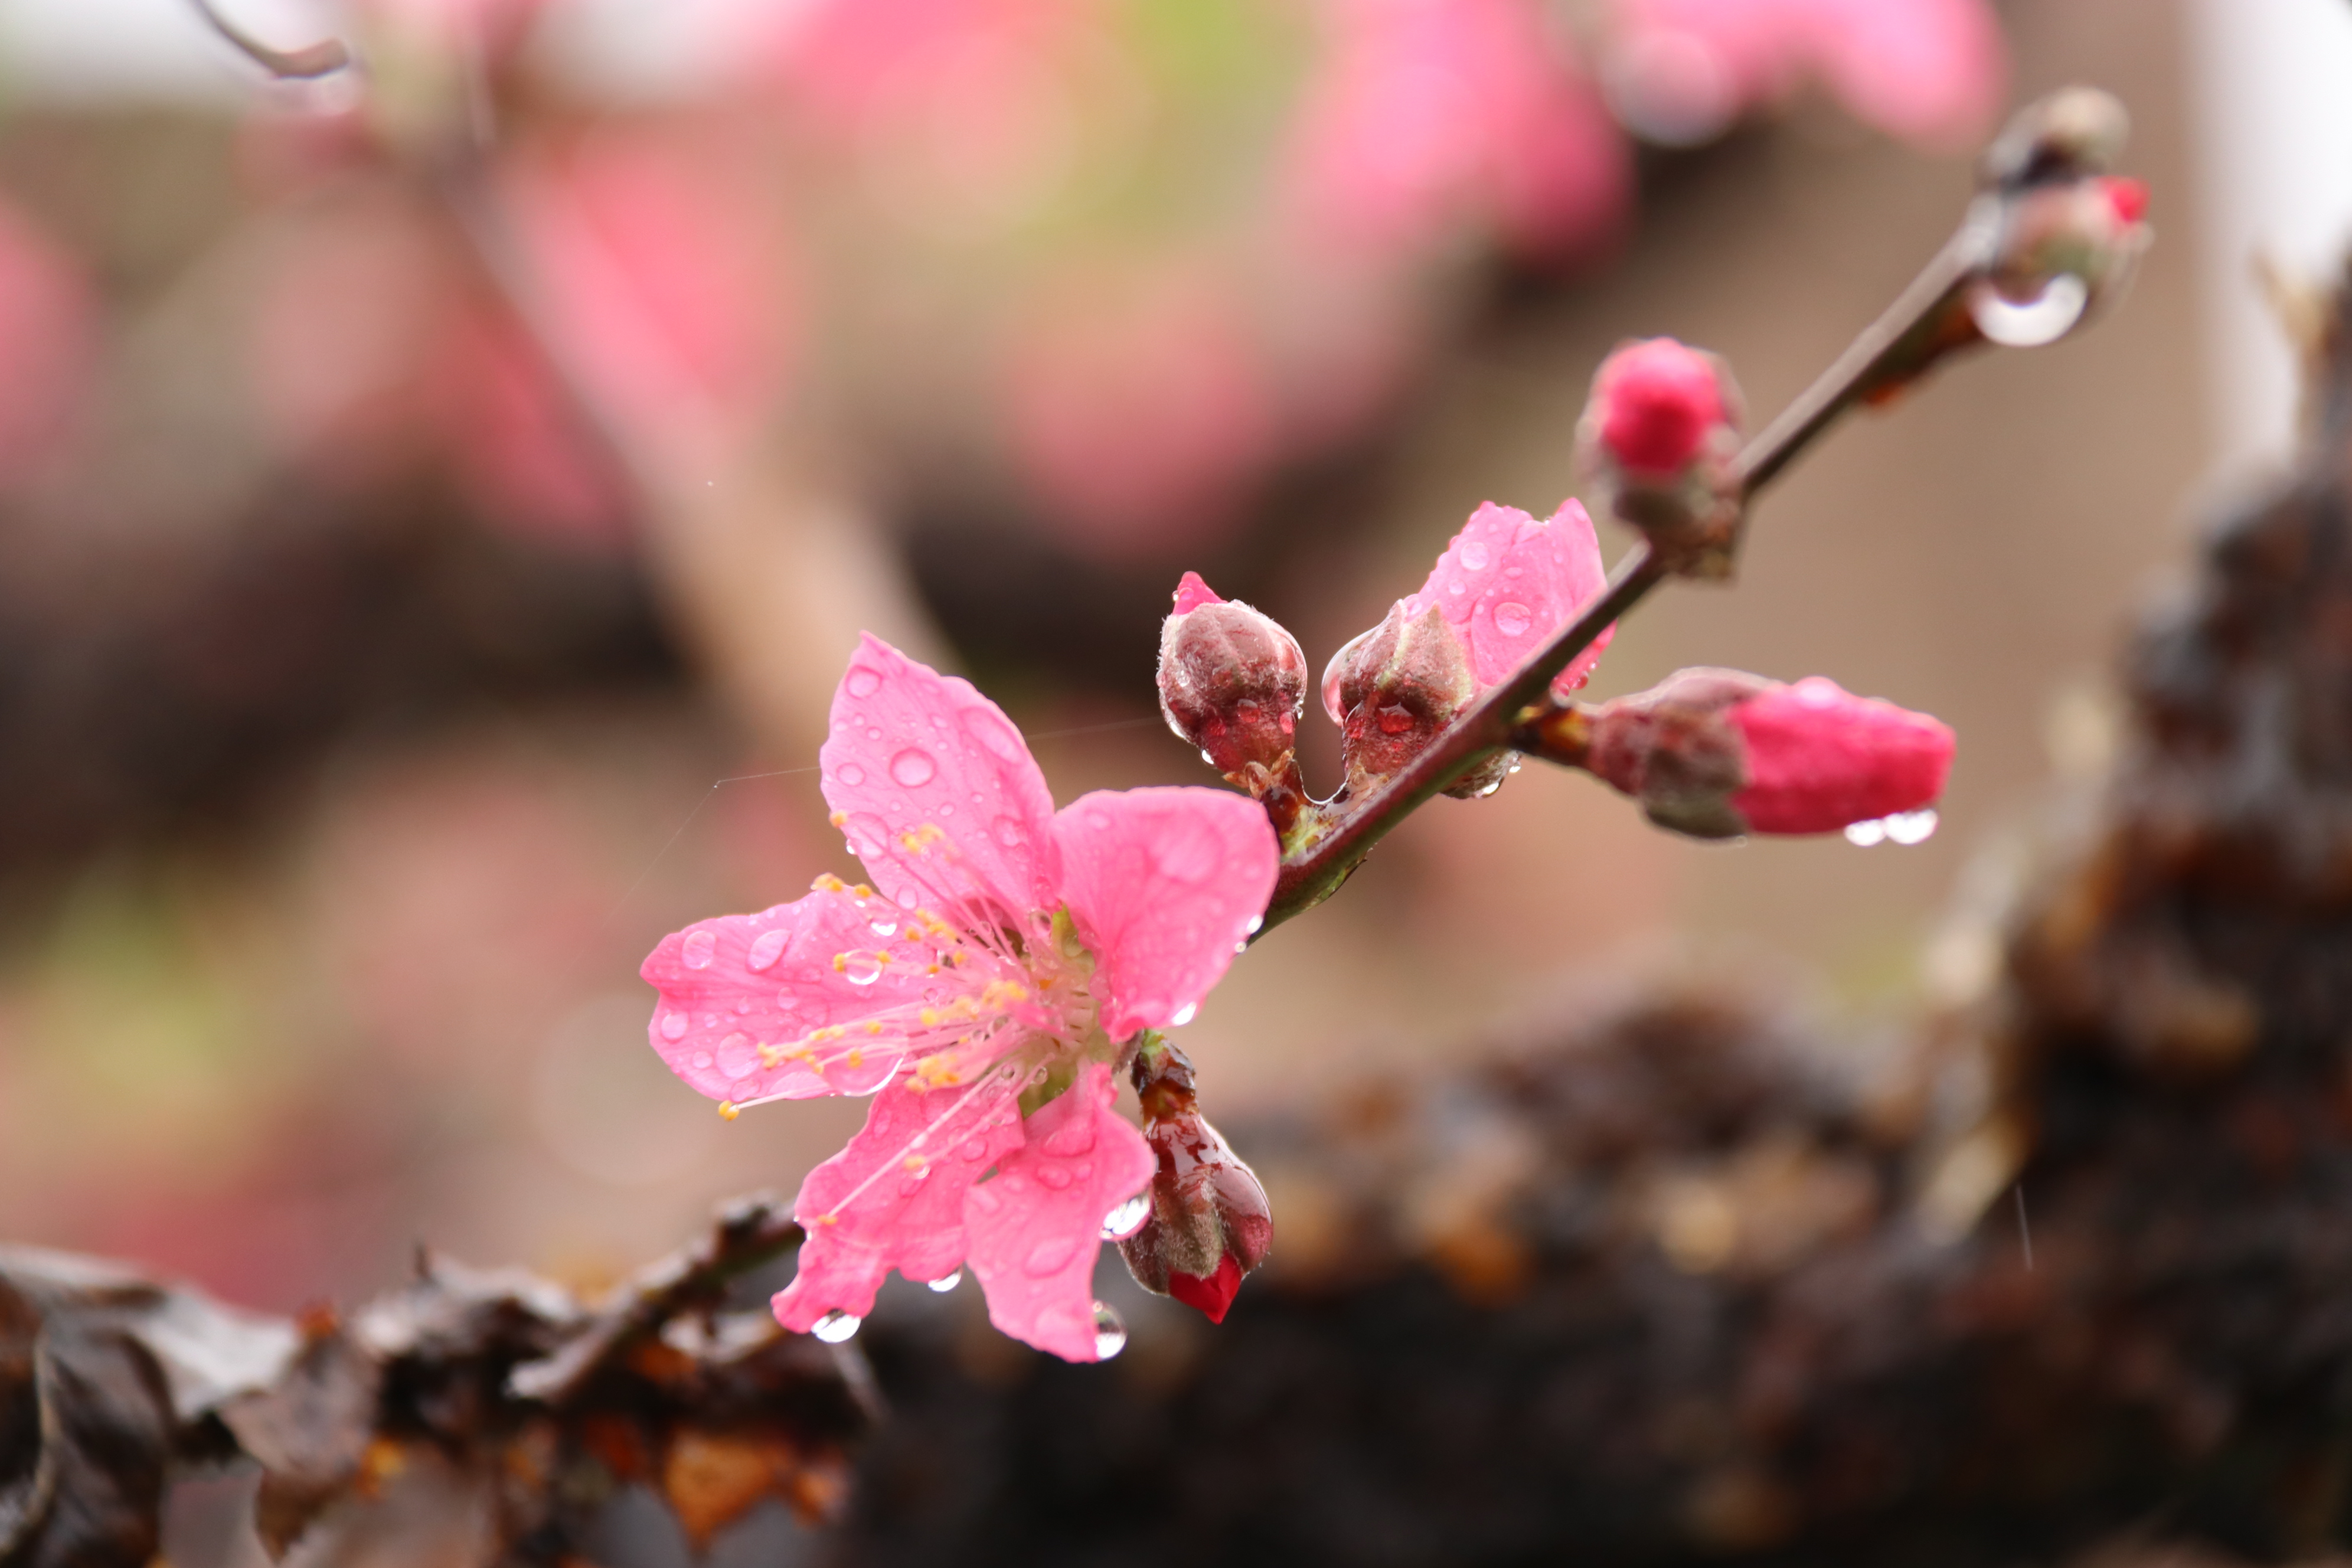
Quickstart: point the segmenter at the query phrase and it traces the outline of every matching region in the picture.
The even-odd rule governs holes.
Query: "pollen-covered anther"
[[[811,890],[814,892],[839,893],[846,890],[846,884],[837,876],[831,873],[824,873],[815,877],[811,885]]]
[[[845,827],[848,821],[848,814],[845,811],[836,810],[829,815],[828,821],[831,826],[836,828]],[[838,879],[835,879],[837,886]]]
[[[740,1109],[733,1101],[721,1101],[717,1109],[721,1119],[732,1121],[740,1116]]]

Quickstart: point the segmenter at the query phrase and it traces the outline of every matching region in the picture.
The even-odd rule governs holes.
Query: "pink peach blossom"
[[[940,676],[868,636],[836,691],[821,784],[873,887],[821,877],[808,896],[758,914],[708,919],[664,939],[642,970],[662,994],[648,1036],[671,1069],[726,1109],[832,1094],[875,1094],[866,1128],[804,1182],[794,1212],[807,1231],[796,1279],[774,1301],[780,1321],[804,1331],[835,1313],[864,1317],[888,1271],[933,1281],[970,1266],[1003,1332],[1075,1362],[1098,1359],[1090,1279],[1107,1215],[1149,1184],[1155,1162],[1140,1132],[1112,1111],[1112,1066],[1139,1031],[1183,1024],[1223,972],[1272,893],[1278,853],[1265,815],[1246,798],[1209,788],[1162,788],[1088,794],[1057,812],[1021,735],[1002,711],[961,679]]]
[[[1289,155],[1291,184],[1309,222],[1349,247],[1378,256],[1423,250],[1461,222],[1486,223],[1520,251],[1551,257],[1586,247],[1615,231],[1629,201],[1632,176],[1622,141],[1564,42],[1547,32],[1540,8],[1526,0],[1336,0],[1327,7],[1328,42],[1301,106]]]
[[[1892,134],[1937,144],[1962,143],[1983,130],[2001,99],[2007,68],[1998,22],[1984,0],[1616,0],[1609,73],[1616,107],[1635,129],[1668,141],[1695,141],[1717,133],[1740,113],[1781,97],[1805,75],[1818,76],[1857,119]]]
[[[79,263],[28,216],[10,205],[0,203],[0,484],[29,477],[52,460],[80,416],[94,378],[97,344],[97,301]]]
[[[1941,796],[1956,745],[1952,730],[1931,716],[1849,693],[1825,677],[1811,677],[1790,685],[1773,684],[1729,710],[1745,742],[1747,784],[1728,801],[1752,831],[1763,834],[1820,834],[1924,807]]]

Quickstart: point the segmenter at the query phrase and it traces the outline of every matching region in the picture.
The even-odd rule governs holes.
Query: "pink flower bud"
[[[1220,772],[1259,795],[1293,770],[1296,722],[1304,704],[1307,677],[1305,657],[1297,642],[1281,625],[1246,604],[1221,599],[1195,573],[1186,573],[1175,594],[1173,612],[1164,623],[1158,680],[1163,715],[1175,732],[1197,746]]]
[[[1618,517],[1642,530],[1678,572],[1699,576],[1727,575],[1743,502],[1732,465],[1739,446],[1740,399],[1727,368],[1718,358],[1665,337],[1622,344],[1600,367],[1576,437],[1579,468]]]
[[[1163,1040],[1139,1052],[1131,1072],[1145,1117],[1144,1134],[1158,1160],[1149,1218],[1118,1246],[1133,1274],[1147,1289],[1173,1297],[1221,1323],[1244,1278],[1265,1259],[1273,1240],[1270,1205],[1255,1174],[1198,1111],[1192,1067],[1181,1051]]]
[[[1603,451],[1628,472],[1651,477],[1669,477],[1696,458],[1724,417],[1725,405],[1714,360],[1670,338],[1658,338],[1623,345],[1608,357],[1598,373],[1593,389],[1593,410]]]
[[[1822,833],[1927,806],[1941,795],[1953,757],[1956,739],[1950,728],[1934,718],[1882,700],[1855,697],[1824,677],[1810,677],[1792,685],[1774,685],[1731,711],[1746,745],[1748,783],[1730,802],[1755,832],[1769,834]]]
[[[1925,807],[1942,793],[1954,751],[1953,732],[1939,721],[1877,700],[1856,698],[1822,677],[1785,685],[1731,669],[1683,669],[1654,689],[1566,715],[1545,738],[1547,754],[1580,764],[1642,803],[1646,815],[1662,826],[1700,837],[1825,833]]]

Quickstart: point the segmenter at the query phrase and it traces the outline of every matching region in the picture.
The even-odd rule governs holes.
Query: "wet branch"
[[[348,68],[355,60],[348,46],[333,37],[296,49],[283,50],[263,43],[227,17],[214,0],[190,0],[199,14],[217,34],[278,79],[312,80]]]

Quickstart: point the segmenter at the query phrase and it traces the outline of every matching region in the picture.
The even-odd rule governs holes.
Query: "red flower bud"
[[[1741,498],[1732,467],[1739,444],[1740,400],[1727,369],[1718,358],[1666,337],[1622,344],[1600,366],[1578,432],[1578,466],[1617,517],[1643,530],[1676,569],[1695,576],[1727,575],[1741,512]]]
[[[1879,700],[1854,697],[1822,677],[1787,685],[1730,669],[1696,668],[1681,671],[1649,691],[1566,714],[1544,727],[1539,747],[1549,756],[1580,765],[1641,802],[1653,822],[1700,837],[1825,833],[1921,809],[1940,796],[1954,752],[1953,732],[1938,720]]]
[[[1651,477],[1669,477],[1698,456],[1715,427],[1724,421],[1724,404],[1714,361],[1670,338],[1659,338],[1622,346],[1605,361],[1596,377],[1592,400],[1602,449],[1627,471]]]
[[[1195,574],[1187,572],[1176,591],[1173,612],[1164,623],[1158,680],[1162,713],[1174,731],[1202,750],[1204,756],[1228,778],[1259,795],[1293,772],[1296,721],[1303,707],[1308,677],[1305,657],[1296,639],[1276,621],[1244,603],[1222,600]]]
[[[1220,1323],[1244,1277],[1261,1264],[1270,1248],[1273,1231],[1269,1204],[1255,1174],[1198,1111],[1192,1065],[1178,1048],[1160,1039],[1138,1053],[1132,1070],[1145,1118],[1144,1133],[1159,1162],[1151,1188],[1152,1212],[1140,1227],[1118,1244],[1132,1273],[1149,1289],[1175,1298]]]

